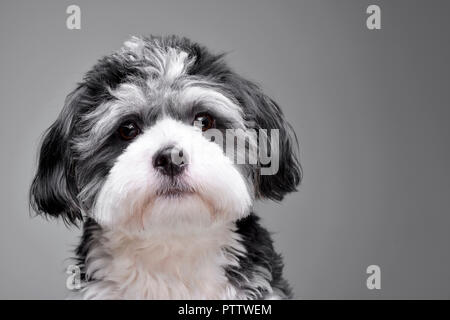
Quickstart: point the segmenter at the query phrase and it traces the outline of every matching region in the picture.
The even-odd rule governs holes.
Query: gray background
[[[27,192],[35,168],[36,150],[41,134],[57,116],[66,95],[100,56],[117,49],[128,36],[135,34],[182,34],[206,45],[216,52],[227,51],[230,65],[245,76],[260,83],[267,93],[280,103],[299,136],[305,178],[299,192],[291,195],[282,204],[262,203],[257,206],[266,226],[275,233],[276,246],[285,256],[286,276],[294,287],[297,298],[389,298],[450,298],[450,216],[450,143],[449,1],[263,1],[259,0],[219,1],[2,1],[0,5],[0,122],[1,155],[0,211],[0,298],[63,298],[66,292],[64,271],[80,233],[77,229],[68,230],[61,222],[30,218],[27,205]],[[73,32],[65,28],[66,7],[74,3],[81,5],[83,29]],[[382,30],[369,31],[365,25],[368,4],[380,4],[382,11]],[[366,267],[372,264],[380,265],[382,274],[382,290],[366,289]]]

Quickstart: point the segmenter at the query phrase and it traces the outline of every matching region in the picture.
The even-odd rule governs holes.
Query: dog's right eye
[[[140,134],[140,128],[135,124],[137,123],[129,121],[131,122],[126,122],[120,125],[119,130],[118,128],[118,133],[121,139],[128,141],[133,139],[138,135]]]

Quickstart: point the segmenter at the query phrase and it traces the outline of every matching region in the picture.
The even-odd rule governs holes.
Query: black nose
[[[185,160],[185,156],[182,150],[174,147],[166,147],[155,154],[153,161],[153,166],[162,173],[172,177],[178,175],[183,171],[187,164]]]

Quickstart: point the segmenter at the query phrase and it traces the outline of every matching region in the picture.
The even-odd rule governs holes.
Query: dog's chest
[[[88,274],[92,274],[97,281],[90,283],[83,289],[83,298],[92,299],[233,299],[239,295],[238,291],[229,283],[224,270],[226,266],[238,264],[236,258],[223,249],[230,246],[239,250],[244,250],[228,230],[214,233],[209,233],[200,237],[196,235],[165,238],[160,236],[143,239],[131,239],[123,234],[111,233],[105,235],[101,243],[89,253],[86,266]]]

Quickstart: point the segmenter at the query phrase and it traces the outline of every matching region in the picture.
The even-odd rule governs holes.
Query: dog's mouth
[[[160,197],[177,198],[182,197],[188,194],[192,194],[193,192],[194,191],[189,191],[177,189],[165,189],[167,190],[162,190],[158,192],[157,191],[157,196]]]
[[[195,193],[195,189],[190,186],[184,183],[180,183],[179,181],[176,183],[172,182],[167,184],[163,184],[156,192],[157,197],[170,198],[178,198],[183,197],[187,195]]]

